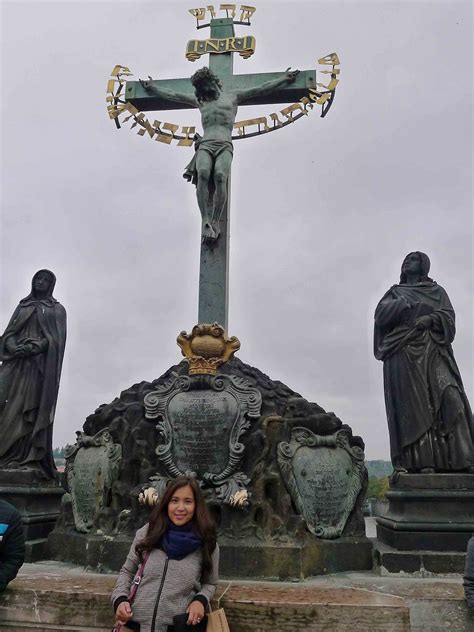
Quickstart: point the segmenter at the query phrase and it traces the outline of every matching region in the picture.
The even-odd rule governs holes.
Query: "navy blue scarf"
[[[194,525],[192,521],[186,525],[178,526],[169,521],[167,530],[161,539],[160,546],[167,555],[169,559],[180,560],[197,550],[202,544],[202,539],[197,533]]]

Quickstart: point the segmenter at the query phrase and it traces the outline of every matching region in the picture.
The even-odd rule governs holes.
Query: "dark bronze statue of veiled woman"
[[[389,429],[392,461],[395,470],[414,472],[431,472],[474,471],[474,428],[471,410],[463,386],[451,345],[455,335],[455,313],[445,290],[429,277],[430,261],[426,253],[412,252],[405,257],[402,265],[400,283],[391,287],[380,300],[375,312],[374,351],[376,358],[384,362],[384,384],[386,409]]]
[[[40,270],[33,276],[31,293],[19,303],[0,341],[0,358],[2,362],[0,369],[0,468],[34,468],[42,478],[53,479],[56,471],[52,455],[52,431],[66,337],[66,313],[64,308],[52,295],[56,280],[55,275],[48,270]]]

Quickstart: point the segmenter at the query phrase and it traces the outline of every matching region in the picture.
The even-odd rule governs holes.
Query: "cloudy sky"
[[[430,254],[431,276],[447,289],[458,316],[454,350],[471,403],[473,399],[472,260],[472,96],[471,3],[454,1],[294,2],[258,2],[251,28],[237,27],[237,35],[255,35],[258,49],[249,60],[235,59],[234,73],[316,68],[316,59],[336,50],[341,60],[341,79],[333,108],[324,120],[316,112],[275,133],[235,143],[232,190],[229,333],[241,339],[239,357],[336,414],[366,440],[368,458],[389,458],[382,382],[382,365],[372,355],[373,312],[378,299],[398,278],[403,255],[417,249]],[[125,127],[118,132],[105,111],[105,86],[114,64],[128,65],[137,77],[169,78],[190,76],[202,63],[190,63],[183,57],[187,40],[206,37],[207,31],[196,31],[189,1],[119,2],[28,2],[2,1],[2,48],[1,263],[0,326],[3,330],[20,298],[28,294],[33,273],[44,266],[57,274],[56,296],[68,311],[68,340],[55,424],[55,446],[71,442],[87,415],[137,381],[154,379],[181,358],[175,335],[197,323],[200,219],[193,188],[181,178],[193,150],[154,142]],[[167,112],[162,121],[200,125],[197,111]],[[238,119],[273,113],[277,106],[242,107]]]

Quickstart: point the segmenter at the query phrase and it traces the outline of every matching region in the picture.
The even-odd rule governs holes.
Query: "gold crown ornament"
[[[226,336],[224,328],[217,323],[212,324],[201,324],[194,326],[191,333],[181,332],[177,338],[177,343],[189,364],[189,375],[216,375],[218,367],[230,359],[240,348],[240,341],[234,336],[230,338]]]

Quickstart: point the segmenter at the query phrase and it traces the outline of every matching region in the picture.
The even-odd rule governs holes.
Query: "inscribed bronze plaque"
[[[156,450],[162,472],[153,478],[159,488],[163,483],[163,477],[173,478],[185,474],[196,476],[202,482],[215,488],[218,495],[223,501],[232,504],[236,493],[242,491],[250,480],[239,470],[244,452],[244,446],[239,440],[250,425],[250,419],[260,416],[261,394],[245,380],[235,376],[222,375],[214,376],[204,375],[200,376],[185,376],[174,379],[145,396],[144,401],[147,419],[158,419],[157,428],[161,434]]]
[[[67,447],[65,452],[66,462],[66,474],[68,487],[71,497],[75,526],[77,531],[84,533],[90,531],[101,508],[107,505],[112,485],[118,476],[122,453],[120,444],[113,444],[111,435],[106,431],[102,431],[93,437],[80,433],[75,445]]]
[[[297,510],[304,518],[309,531],[320,538],[332,539],[340,536],[354,507],[363,484],[365,471],[363,451],[359,448],[350,446],[347,431],[341,430],[331,435],[323,436],[317,435],[307,428],[293,427],[290,442],[283,442],[278,445],[278,463],[288,490]]]
[[[238,403],[234,395],[225,391],[192,391],[178,393],[170,401],[168,405],[168,417],[175,439],[172,452],[176,466],[183,471],[193,469],[200,477],[208,472],[217,474],[225,469],[229,460],[229,439],[230,431],[237,419],[240,412]]]

